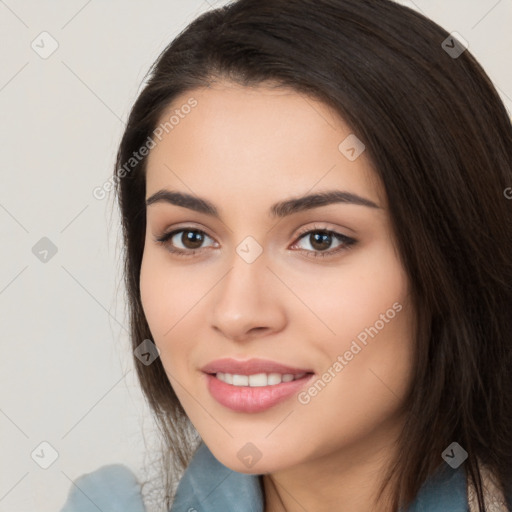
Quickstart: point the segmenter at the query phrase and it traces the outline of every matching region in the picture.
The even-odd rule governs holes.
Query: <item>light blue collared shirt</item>
[[[218,461],[202,441],[181,479],[170,512],[264,512],[264,498],[259,475],[254,475],[235,472]],[[125,466],[119,464],[104,466],[93,472],[80,477],[72,487],[65,505],[61,512],[98,512],[98,509],[105,512],[145,512],[139,486],[132,472]],[[415,500],[405,512],[469,512],[466,477],[463,464],[455,470],[443,462],[438,473],[426,481],[418,493]],[[507,489],[508,506],[512,511],[512,484]]]

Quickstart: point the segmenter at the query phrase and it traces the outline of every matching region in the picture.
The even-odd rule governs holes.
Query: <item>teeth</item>
[[[282,382],[282,378],[281,374],[273,373],[272,373],[267,376],[267,384],[270,385],[274,385],[278,384]]]
[[[259,374],[255,374],[248,377],[248,382],[249,386],[254,387],[258,387],[265,386],[268,384],[267,380],[267,376],[264,372]]]
[[[249,376],[245,375],[233,374],[219,372],[215,374],[219,380],[232,385],[237,386],[260,387],[270,385],[276,385],[282,382],[288,382],[302,378],[306,373],[296,374],[298,375],[289,374],[269,373],[271,374],[262,373],[250,375]]]
[[[235,374],[233,376],[233,385],[236,386],[248,386],[249,384],[249,377],[245,375],[241,375]]]

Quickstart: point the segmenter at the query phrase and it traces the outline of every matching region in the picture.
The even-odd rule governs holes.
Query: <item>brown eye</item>
[[[314,232],[309,234],[309,241],[313,249],[321,251],[328,249],[332,243],[333,235],[327,232]]]
[[[157,242],[163,244],[170,252],[185,256],[192,255],[204,248],[202,246],[206,239],[212,239],[207,234],[200,230],[194,229],[188,229],[182,228],[164,234],[160,237],[156,239]]]
[[[298,241],[306,240],[310,247],[303,250],[309,257],[320,257],[333,256],[342,251],[347,250],[352,246],[358,242],[354,239],[331,230],[321,229],[316,229],[314,230],[310,230],[304,233],[299,237]],[[334,241],[339,241],[338,245],[334,249],[330,249]],[[299,242],[295,242],[294,247],[299,245]]]
[[[199,249],[204,240],[204,234],[198,231],[187,230],[183,230],[180,240],[183,245],[187,248],[192,249]]]

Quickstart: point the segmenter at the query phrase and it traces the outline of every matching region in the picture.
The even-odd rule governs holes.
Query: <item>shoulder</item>
[[[238,473],[225,466],[216,459],[205,443],[202,440],[179,483],[170,512],[191,512],[195,510],[205,512],[238,512],[242,511],[253,512],[264,512],[264,498],[259,476],[255,474]]]
[[[113,512],[146,512],[142,499],[140,485],[132,471],[124,465],[114,464],[101,467],[90,473],[83,474],[73,482],[69,491],[66,503],[60,512],[95,512],[102,510]]]

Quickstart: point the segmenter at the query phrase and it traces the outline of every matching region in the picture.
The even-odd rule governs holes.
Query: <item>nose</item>
[[[211,316],[211,327],[225,337],[235,341],[242,341],[278,332],[283,329],[287,322],[285,305],[286,297],[286,288],[268,266],[268,262],[263,254],[250,264],[235,253],[232,262],[232,266],[215,288],[211,298],[212,303]]]

